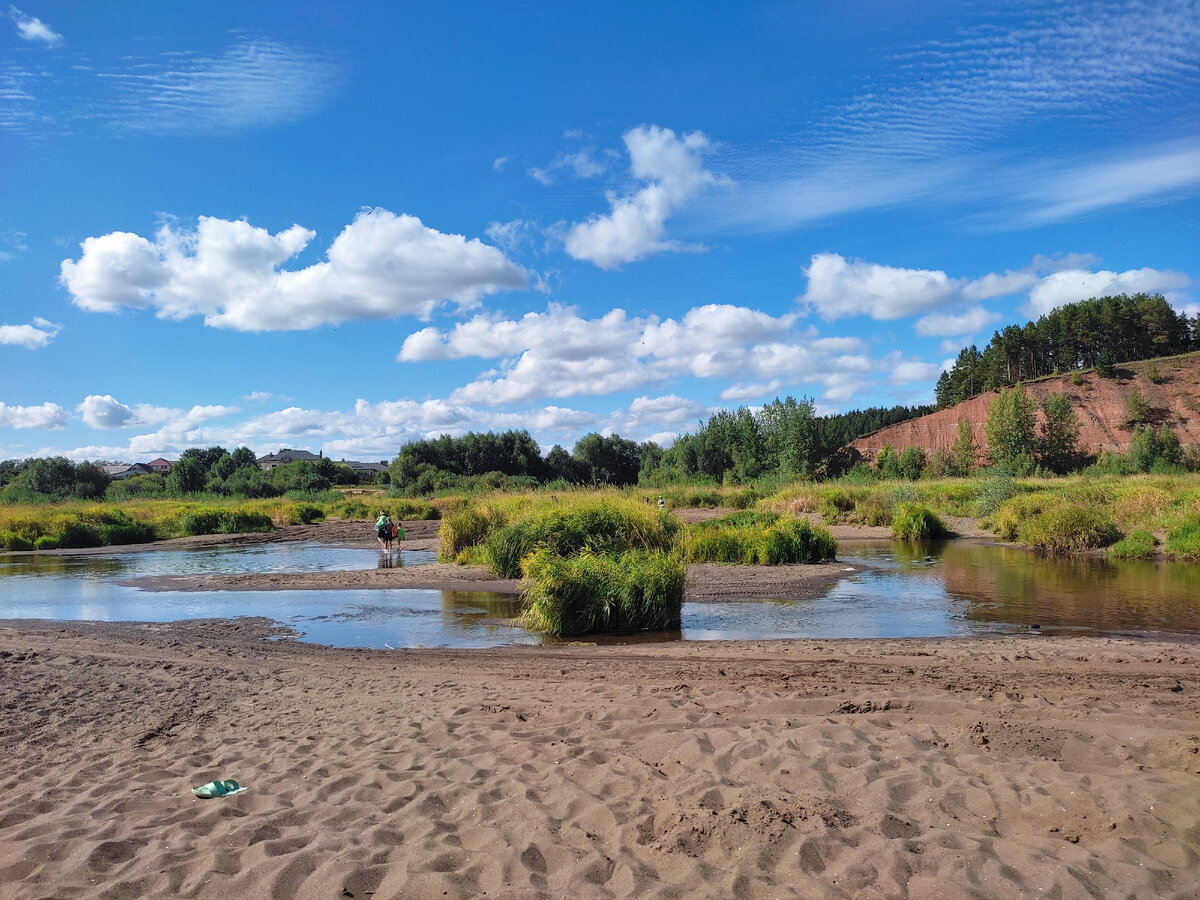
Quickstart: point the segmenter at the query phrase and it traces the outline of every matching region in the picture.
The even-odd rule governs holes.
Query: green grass
[[[778,565],[815,562],[835,558],[837,545],[827,528],[810,526],[807,521],[781,517],[773,513],[740,512],[720,519],[696,523],[689,530],[687,557],[690,561],[739,564]]]
[[[618,553],[628,550],[672,551],[682,538],[683,526],[674,515],[651,504],[635,501],[614,490],[558,495],[531,493],[519,495],[495,495],[444,514],[442,521],[440,558],[444,561],[482,564],[501,577],[519,577],[522,560],[537,549],[547,548],[564,558],[585,550],[595,553]]]
[[[1049,506],[1026,521],[1020,528],[1019,538],[1022,543],[1044,552],[1056,554],[1075,552],[1106,547],[1116,542],[1121,535],[1106,510],[1070,503],[1057,503]]]
[[[1137,529],[1107,548],[1107,556],[1116,559],[1147,559],[1154,556],[1158,542],[1152,533],[1144,529]]]
[[[939,517],[924,505],[911,502],[903,502],[898,504],[892,517],[891,528],[894,539],[906,541],[918,541],[939,539],[947,536],[948,531]]]
[[[1164,550],[1169,556],[1180,559],[1195,560],[1200,559],[1200,516],[1196,516],[1181,523],[1169,532]]]
[[[595,554],[587,552],[564,558],[546,546],[524,558],[524,607],[518,624],[530,630],[562,637],[580,636],[590,634],[679,628],[687,565],[678,556],[660,552],[630,551],[618,554]]]

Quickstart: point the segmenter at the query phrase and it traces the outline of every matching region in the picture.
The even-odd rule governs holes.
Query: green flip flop
[[[198,797],[205,799],[217,798],[241,792],[247,790],[235,780],[216,780],[199,787],[193,788],[192,792]]]

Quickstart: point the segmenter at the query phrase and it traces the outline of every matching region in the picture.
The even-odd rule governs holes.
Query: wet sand
[[[1194,897],[1200,894],[1200,645],[1182,639],[1022,636],[971,639],[771,641],[408,651],[335,650],[296,642],[262,619],[161,624],[0,622],[0,897],[947,897]],[[236,778],[249,790],[220,800],[197,800],[189,789],[216,778]]]

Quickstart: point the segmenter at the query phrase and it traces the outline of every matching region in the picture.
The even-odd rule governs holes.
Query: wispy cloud
[[[944,40],[925,42],[869,68],[871,81],[842,103],[832,105],[798,126],[795,136],[767,154],[755,147],[722,147],[712,161],[733,179],[732,189],[707,193],[688,209],[716,228],[771,231],[856,212],[921,204],[959,215],[966,229],[996,231],[1067,220],[1118,205],[1169,200],[1200,189],[1200,140],[1195,135],[1200,115],[1200,20],[1192,0],[1170,0],[1152,4],[1123,0],[1095,3],[1031,1],[958,10],[972,21]],[[1050,151],[1033,158],[1023,147],[1031,136],[1049,139],[1056,130],[1093,131],[1097,153],[1084,159]]]
[[[271,126],[305,117],[324,105],[339,82],[339,67],[328,59],[301,48],[262,38],[245,38],[232,45],[218,58],[185,53],[136,61],[121,71],[107,73],[117,89],[114,117],[122,128],[145,131],[195,134],[234,131]]]
[[[14,6],[9,5],[9,16],[15,21],[18,35],[25,41],[40,43],[50,46],[57,46],[63,43],[63,37],[40,19],[25,14]]]
[[[1152,202],[1200,192],[1200,138],[1163,147],[1142,148],[1118,158],[1084,163],[1073,168],[1057,169],[1046,167],[1039,171],[1027,173],[1022,179],[1024,188],[1016,197],[1026,210],[1023,218],[1032,223],[1064,221],[1108,207],[1140,202]]]
[[[822,150],[882,151],[890,158],[905,154],[920,158],[982,146],[1015,127],[1045,123],[1048,117],[1108,119],[1134,108],[1142,115],[1152,109],[1172,108],[1179,98],[1193,105],[1200,82],[1200,20],[1192,0],[1169,0],[1153,3],[1118,0],[1114,2],[1037,2],[991,6],[984,17],[948,39],[925,43],[894,59],[887,79],[816,124],[823,136]]]

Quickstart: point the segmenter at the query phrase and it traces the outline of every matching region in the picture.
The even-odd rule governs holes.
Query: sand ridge
[[[170,624],[6,623],[0,630],[0,757],[0,893],[7,897],[830,897],[1197,896],[1200,884],[1200,647],[1171,640],[1013,636],[991,639],[812,641],[388,652],[334,650],[282,640],[265,620]],[[215,778],[237,778],[249,790],[222,800],[197,800],[189,789]]]
[[[0,897],[751,898],[1200,897],[1200,643],[1172,638],[1016,635],[968,639],[755,641],[612,646],[568,645],[490,650],[341,651],[297,642],[289,631],[259,618],[162,624],[6,621],[0,632]],[[807,591],[836,573],[692,567],[688,590]],[[370,546],[363,523],[327,523],[234,541],[303,540]],[[236,778],[249,790],[220,800],[198,800],[190,789],[216,778]],[[415,549],[436,546],[436,523],[413,529],[405,525]],[[434,566],[419,577],[480,579],[487,574]],[[358,573],[333,573],[330,589],[351,584]]]

